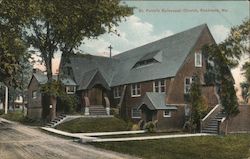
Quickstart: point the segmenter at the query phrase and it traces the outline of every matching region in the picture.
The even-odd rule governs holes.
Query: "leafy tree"
[[[7,86],[13,85],[13,86],[17,85],[16,77],[15,79],[14,76],[21,68],[19,64],[20,59],[24,56],[27,46],[22,38],[22,28],[27,21],[28,17],[29,17],[30,11],[28,8],[27,2],[26,1],[18,0],[2,0],[0,4],[0,82],[4,82]]]
[[[235,116],[239,113],[237,98],[235,89],[234,88],[234,80],[231,73],[230,68],[230,67],[235,66],[234,65],[231,60],[226,57],[225,52],[223,52],[221,48],[223,48],[225,44],[217,44],[219,45],[212,44],[214,45],[206,46],[204,48],[205,52],[208,52],[207,57],[208,55],[208,60],[207,64],[211,66],[207,67],[211,70],[208,71],[207,78],[208,83],[212,83],[216,85],[217,87],[218,93],[220,97],[220,101],[223,108],[224,108],[224,112],[227,120],[226,121],[226,132],[227,134],[227,129],[228,123],[231,118]]]
[[[34,47],[38,49],[41,57],[45,65],[48,79],[47,89],[43,89],[50,95],[50,103],[53,105],[51,115],[52,113],[51,119],[55,118],[56,108],[56,98],[58,93],[53,89],[52,68],[52,59],[55,53],[60,50],[65,54],[72,53],[76,48],[82,44],[82,40],[86,38],[97,38],[98,36],[107,32],[112,32],[116,33],[116,29],[115,31],[114,28],[121,20],[132,13],[132,9],[124,5],[121,5],[119,0],[106,1],[104,0],[77,0],[73,1],[63,0],[40,0],[36,1],[31,1],[30,6],[35,6],[36,10],[32,17],[31,21],[28,26],[29,32],[26,32],[27,41]]]
[[[188,95],[188,100],[191,105],[191,116],[190,123],[195,130],[199,131],[200,129],[200,121],[202,117],[204,117],[205,114],[207,110],[207,104],[205,99],[202,95],[201,88],[200,78],[196,75],[194,76],[193,77],[193,82],[191,86],[190,92]]]
[[[207,52],[207,56],[208,61],[207,62],[209,71],[206,75],[206,81],[209,83],[213,83],[217,85],[218,91],[221,101],[223,107],[225,112],[227,121],[226,128],[226,134],[227,132],[227,128],[228,122],[231,118],[239,113],[236,93],[234,87],[234,80],[230,71],[231,68],[238,66],[240,58],[244,55],[250,56],[250,47],[249,43],[250,39],[249,40],[250,34],[250,20],[246,19],[242,24],[231,28],[230,34],[224,41],[217,45],[204,46],[204,51]],[[245,76],[249,84],[250,71],[250,67],[249,62],[246,62],[243,67],[243,70],[245,70]]]

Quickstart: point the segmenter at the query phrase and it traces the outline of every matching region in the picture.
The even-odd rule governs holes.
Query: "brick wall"
[[[33,76],[30,83],[28,90],[28,111],[27,116],[31,118],[37,118],[35,119],[41,118],[42,114],[42,98],[41,94],[39,90],[39,86],[38,81],[33,77],[35,76]],[[37,98],[32,98],[32,95],[33,91],[37,91]]]
[[[178,109],[176,110],[172,110],[171,113],[171,117],[164,117],[163,114],[164,111],[163,110],[159,110],[157,114],[158,121],[157,125],[157,129],[162,130],[172,131],[177,130],[181,130],[184,124],[185,116],[185,106],[183,105],[178,105]]]
[[[135,97],[131,97],[131,84],[128,84],[127,86],[125,95],[122,107],[122,112],[126,114],[127,116],[128,117],[135,121],[139,121],[141,119],[132,119],[131,116],[131,110],[133,107],[137,107],[141,102],[141,101],[144,96],[146,92],[153,92],[153,85],[154,81],[145,81],[140,83],[141,87],[141,96]],[[120,100],[120,98],[115,98],[114,100],[113,92],[113,88],[110,100],[111,98],[111,103],[113,106],[117,106]],[[168,79],[165,79],[166,84],[166,88],[165,89],[167,93],[170,85],[171,78],[166,78]],[[123,86],[120,87],[123,89]]]
[[[233,132],[246,131],[250,131],[250,105],[240,105],[239,107],[240,113],[235,117],[230,120],[228,126],[228,132]],[[225,132],[225,123],[226,125],[225,121],[222,126],[222,131]]]
[[[209,31],[208,29],[205,29],[202,34],[198,41],[195,45],[193,49],[177,73],[173,80],[171,84],[171,90],[167,98],[167,103],[174,104],[181,104],[185,103],[184,98],[184,81],[185,77],[191,77],[195,74],[197,74],[200,78],[202,83],[204,83],[204,74],[206,70],[205,59],[203,54],[202,59],[202,67],[195,67],[195,54],[193,54],[197,51],[200,51],[205,44],[213,43],[214,42],[212,37],[210,36]],[[211,91],[210,94],[212,94],[215,92]]]

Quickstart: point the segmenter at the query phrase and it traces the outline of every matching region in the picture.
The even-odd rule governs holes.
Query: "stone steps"
[[[107,115],[106,108],[105,110],[104,106],[100,105],[92,105],[89,107],[89,111],[90,115],[97,115],[95,116],[102,115]]]
[[[60,115],[50,122],[45,125],[48,127],[53,127],[58,123],[66,118],[66,115],[64,114],[62,114]]]
[[[221,112],[219,112],[214,118],[209,121],[207,126],[202,129],[202,133],[206,133],[217,134],[218,132],[217,133],[218,129],[218,121],[220,121],[223,117],[224,119],[224,114]]]

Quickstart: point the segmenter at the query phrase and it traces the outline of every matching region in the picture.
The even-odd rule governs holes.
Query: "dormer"
[[[162,60],[162,51],[158,50],[156,51],[155,51],[148,53],[145,55],[138,61],[136,63],[133,67],[134,68],[139,68],[151,65],[155,63],[160,63]]]

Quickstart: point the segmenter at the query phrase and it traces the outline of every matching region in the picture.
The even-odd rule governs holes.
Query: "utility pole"
[[[7,114],[8,110],[8,88],[9,87],[5,86],[5,114]]]

